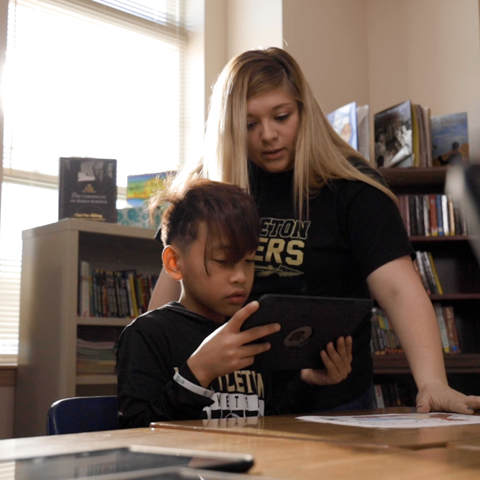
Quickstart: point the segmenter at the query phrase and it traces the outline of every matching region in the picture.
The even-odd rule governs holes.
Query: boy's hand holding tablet
[[[278,323],[274,323],[256,327],[241,332],[241,327],[246,319],[259,308],[259,303],[255,301],[249,303],[241,309],[227,322],[206,338],[188,360],[188,366],[199,382],[206,389],[214,379],[237,370],[241,370],[254,363],[255,356],[270,349],[270,344],[266,342],[262,343],[250,343],[279,331],[281,327]]]
[[[188,361],[189,367],[201,385],[206,388],[216,378],[234,371],[243,369],[251,365],[271,348],[271,344],[260,340],[264,337],[275,334],[281,330],[281,325],[277,323],[255,326],[242,330],[245,321],[259,309],[259,303],[254,300],[242,308],[226,323],[205,339]],[[338,383],[345,379],[351,371],[352,351],[352,340],[351,336],[337,338],[336,347],[333,342],[329,342],[324,350],[318,351],[318,356],[323,362],[325,368],[310,368],[301,370],[301,379],[308,384],[325,386]],[[273,360],[270,367],[273,371],[278,368]]]

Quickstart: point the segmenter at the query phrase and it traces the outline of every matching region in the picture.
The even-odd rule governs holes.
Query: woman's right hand
[[[189,368],[203,387],[207,388],[214,379],[251,365],[254,361],[255,356],[270,349],[270,344],[266,342],[251,344],[250,343],[263,337],[279,331],[281,327],[277,323],[256,327],[241,332],[241,328],[245,320],[258,309],[259,305],[257,301],[253,301],[242,308],[226,323],[207,337],[187,361]]]

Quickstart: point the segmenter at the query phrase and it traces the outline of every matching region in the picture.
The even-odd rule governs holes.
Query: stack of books
[[[116,360],[115,349],[115,342],[103,341],[88,341],[77,337],[77,375],[106,375],[115,373]]]

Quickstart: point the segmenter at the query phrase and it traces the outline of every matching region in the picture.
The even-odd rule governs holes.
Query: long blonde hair
[[[365,159],[336,133],[323,112],[297,62],[284,50],[277,48],[266,49],[247,51],[232,59],[224,68],[214,86],[210,102],[205,137],[204,155],[197,164],[185,166],[177,177],[176,182],[183,183],[187,178],[200,177],[232,183],[250,191],[248,168],[247,125],[247,101],[254,96],[285,87],[298,104],[300,122],[297,133],[294,169],[294,201],[300,218],[304,215],[308,215],[308,199],[332,179],[346,179],[363,181],[382,191],[397,203],[395,195],[377,179],[365,174],[347,160],[353,157],[369,165]]]

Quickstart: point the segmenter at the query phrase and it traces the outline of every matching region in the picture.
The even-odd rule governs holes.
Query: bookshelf
[[[444,291],[444,295],[430,294],[431,302],[439,302],[443,305],[450,305],[454,307],[455,317],[460,338],[461,354],[445,354],[446,371],[451,385],[466,394],[480,394],[480,314],[480,268],[467,235],[456,235],[454,236],[411,236],[410,239],[415,250],[427,250],[432,252],[440,280]],[[396,168],[380,170],[389,185],[397,195],[430,194],[443,194],[448,167],[438,167],[436,168]],[[406,359],[403,354],[374,355],[374,364],[375,382],[403,381],[414,385]]]
[[[77,335],[86,336],[96,331],[99,337],[105,337],[114,340],[125,326],[132,321],[128,318],[79,317],[78,312],[79,264],[81,260],[89,262],[93,267],[114,270],[125,270],[134,269],[143,274],[158,274],[161,267],[161,245],[153,239],[153,230],[73,219],[65,219],[56,223],[29,230],[23,232],[23,248],[20,319],[20,339],[15,408],[15,437],[45,435],[45,419],[48,408],[55,401],[61,398],[82,395],[116,394],[116,375],[76,375],[76,345]]]

